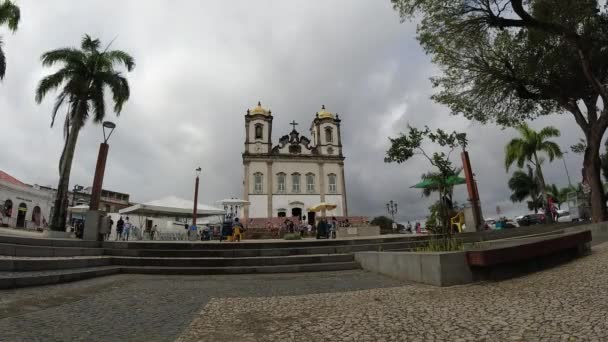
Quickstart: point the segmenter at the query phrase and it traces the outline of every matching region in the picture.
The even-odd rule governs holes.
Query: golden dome
[[[317,113],[318,117],[322,119],[325,118],[329,118],[333,119],[334,117],[332,113],[327,111],[326,110],[324,105],[322,105],[321,111]]]
[[[266,109],[261,106],[261,102],[259,101],[256,107],[248,111],[249,114],[252,115],[259,114],[266,115],[270,115],[270,111]]]

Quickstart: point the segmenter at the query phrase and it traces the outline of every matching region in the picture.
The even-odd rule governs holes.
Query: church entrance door
[[[308,212],[308,224],[313,225],[311,226],[315,226],[315,217],[316,213],[314,212]]]
[[[298,217],[298,219],[301,219],[302,217],[302,209],[300,208],[293,208],[292,211],[292,216],[294,217]]]

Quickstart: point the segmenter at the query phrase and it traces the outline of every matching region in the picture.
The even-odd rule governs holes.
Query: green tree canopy
[[[527,164],[527,172],[520,170],[515,171],[508,182],[508,186],[512,193],[510,197],[511,201],[516,202],[521,202],[527,199],[528,208],[536,213],[539,208],[543,208],[543,198],[541,193],[538,179],[534,172],[534,168]]]
[[[483,123],[492,121],[509,126],[547,114],[569,112],[584,133],[587,145],[584,161],[585,181],[591,185],[593,218],[597,222],[605,217],[604,194],[601,188],[599,150],[602,137],[608,125],[608,7],[600,5],[597,0],[467,0],[463,1],[445,0],[391,0],[402,19],[419,18],[418,40],[443,72],[431,80],[438,91],[432,99],[449,107],[452,112]]]
[[[6,24],[11,31],[13,32],[17,30],[20,19],[20,8],[9,0],[5,0],[2,2],[0,2],[0,27]],[[0,81],[4,78],[6,70],[6,57],[2,48],[3,42],[1,35],[0,37]]]

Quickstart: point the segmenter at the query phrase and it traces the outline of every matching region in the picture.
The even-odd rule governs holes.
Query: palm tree
[[[548,186],[548,192],[551,196],[556,204],[557,204],[559,209],[561,209],[561,204],[562,204],[568,201],[568,194],[573,193],[571,192],[575,192],[578,190],[573,186],[569,186],[561,188],[558,188],[556,184],[552,184]]]
[[[535,167],[535,171],[540,187],[540,191],[543,195],[545,204],[548,204],[548,196],[542,171],[541,165],[544,160],[538,155],[543,152],[552,162],[556,157],[561,159],[562,153],[559,146],[554,142],[547,139],[560,136],[560,132],[557,128],[550,126],[544,128],[538,132],[532,129],[525,123],[517,127],[521,137],[512,139],[505,148],[505,165],[507,172],[513,163],[516,163],[519,168],[522,168],[527,161]],[[550,215],[546,216],[551,220]]]
[[[530,165],[526,165],[528,169],[527,173],[521,170],[515,171],[507,183],[512,192],[510,199],[514,202],[521,202],[527,199],[528,208],[536,213],[537,213],[539,208],[543,207],[543,198],[540,189],[538,178],[534,173],[534,169]]]
[[[9,0],[5,0],[4,2],[0,3],[0,26],[7,24],[8,28],[13,32],[17,30],[20,19],[20,10],[18,6],[14,4]],[[4,79],[6,68],[6,59],[4,53],[2,49],[2,38],[0,35],[0,80]]]
[[[104,120],[106,112],[104,92],[107,87],[112,93],[112,99],[114,103],[114,112],[119,115],[125,102],[129,99],[130,91],[127,79],[120,72],[115,70],[115,65],[124,65],[129,72],[135,67],[134,59],[124,51],[116,50],[108,51],[109,46],[100,52],[100,41],[85,34],[81,43],[81,49],[71,48],[62,48],[44,53],[41,57],[43,66],[52,66],[59,62],[62,66],[58,71],[43,78],[38,85],[36,92],[36,102],[40,103],[48,92],[56,89],[60,91],[56,99],[52,113],[51,128],[54,124],[59,108],[65,105],[67,111],[64,123],[65,142],[59,165],[59,171],[60,177],[51,222],[51,229],[65,231],[68,201],[68,187],[72,162],[79,132],[89,117],[93,114],[93,121],[99,123]]]

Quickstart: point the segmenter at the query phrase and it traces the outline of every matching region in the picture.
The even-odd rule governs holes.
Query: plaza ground
[[[594,247],[592,255],[549,270],[505,281],[443,288],[407,283],[362,271],[265,275],[215,276],[163,276],[119,275],[60,285],[0,291],[0,341],[247,341],[585,341],[607,341],[608,335],[608,243]]]

